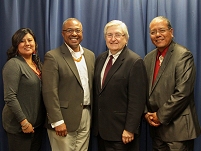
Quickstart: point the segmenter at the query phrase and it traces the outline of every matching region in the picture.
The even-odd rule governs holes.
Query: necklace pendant
[[[80,57],[77,59],[73,57],[73,60],[77,62],[80,62],[82,58],[82,54],[81,57]]]

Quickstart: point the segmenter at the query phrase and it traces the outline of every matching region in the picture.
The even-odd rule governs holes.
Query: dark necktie
[[[114,56],[110,55],[110,58],[106,66],[104,74],[102,81],[102,85],[103,85],[106,77],[112,65],[112,61],[113,57]]]

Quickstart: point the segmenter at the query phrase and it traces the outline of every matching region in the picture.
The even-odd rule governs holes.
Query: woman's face
[[[31,56],[32,56],[33,52],[34,53],[36,45],[35,41],[32,35],[28,33],[23,37],[23,38],[21,42],[19,43],[18,48],[18,53],[25,58],[27,58]]]

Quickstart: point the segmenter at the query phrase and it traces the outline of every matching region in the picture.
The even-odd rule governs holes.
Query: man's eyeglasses
[[[159,30],[154,30],[150,31],[151,36],[152,35],[156,35],[158,33],[162,34],[166,32],[167,30],[171,30],[169,29],[157,29]]]
[[[117,33],[113,34],[112,33],[108,33],[106,34],[107,38],[113,38],[114,35],[114,38],[120,38],[126,34]]]
[[[82,30],[80,29],[70,29],[70,28],[62,31],[66,32],[70,34],[74,33],[74,32],[78,34],[82,32]]]

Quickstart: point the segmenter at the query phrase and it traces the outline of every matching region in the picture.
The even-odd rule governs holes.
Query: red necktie
[[[112,61],[113,57],[114,56],[110,55],[110,58],[106,66],[104,74],[102,81],[102,86],[108,73],[112,65]]]
[[[160,54],[162,53],[158,52],[156,59],[155,67],[153,79],[152,84],[153,84],[157,76],[160,66],[160,62],[159,57],[162,55]]]

